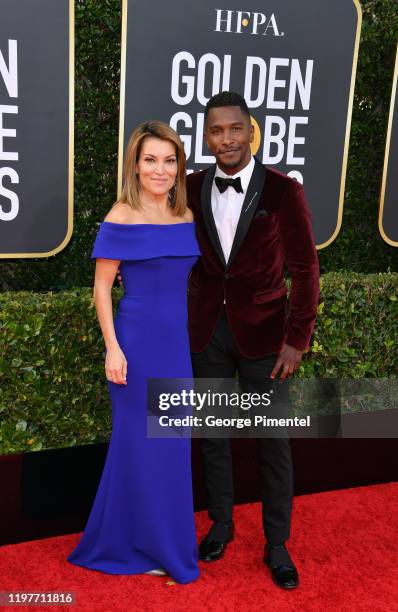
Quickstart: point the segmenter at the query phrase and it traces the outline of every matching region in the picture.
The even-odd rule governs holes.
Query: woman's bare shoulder
[[[185,213],[184,216],[185,221],[190,222],[192,222],[194,219],[193,214],[191,209],[187,208]]]
[[[111,209],[108,213],[104,219],[104,221],[116,223],[126,224],[134,222],[134,212],[130,205],[126,203],[121,202],[117,202]]]

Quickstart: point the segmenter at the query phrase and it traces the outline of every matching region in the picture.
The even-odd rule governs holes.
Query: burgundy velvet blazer
[[[233,335],[243,356],[257,358],[278,352],[284,343],[302,351],[308,348],[316,317],[319,293],[319,264],[314,242],[310,213],[301,184],[286,175],[255,160],[255,167],[247,190],[229,260],[225,261],[211,209],[211,191],[215,170],[215,166],[187,176],[188,203],[194,214],[197,238],[202,255],[192,270],[189,282],[188,310],[191,347],[192,352],[201,352],[210,341],[225,300],[227,315]],[[291,276],[291,291],[288,299],[284,275],[286,267]]]

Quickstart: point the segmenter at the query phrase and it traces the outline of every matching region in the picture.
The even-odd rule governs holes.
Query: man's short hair
[[[229,106],[238,106],[241,108],[242,112],[246,114],[250,117],[250,113],[247,104],[245,100],[242,96],[235,92],[229,91],[223,91],[210,98],[205,108],[204,118],[206,123],[207,118],[209,112],[211,108],[215,108]]]

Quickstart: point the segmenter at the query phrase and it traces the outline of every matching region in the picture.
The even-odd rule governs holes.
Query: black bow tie
[[[226,178],[218,177],[219,176],[215,177],[215,181],[216,185],[221,193],[225,192],[228,187],[233,187],[237,193],[243,193],[243,190],[241,185],[241,181],[240,177],[234,178],[236,179],[230,178]]]

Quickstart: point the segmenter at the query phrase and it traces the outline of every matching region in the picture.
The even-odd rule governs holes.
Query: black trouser
[[[293,480],[290,444],[287,438],[257,438],[262,486],[262,510],[264,533],[269,544],[276,544],[289,539],[293,491]],[[241,356],[232,335],[224,308],[210,342],[204,351],[192,354],[192,359],[194,376],[198,378],[234,378],[238,370],[240,380],[247,390],[255,391],[261,394],[261,380],[268,385],[269,377],[276,360],[276,354],[258,359],[250,359]],[[234,494],[230,442],[228,438],[222,439],[202,439],[202,448],[206,492],[209,516],[212,521],[226,523],[232,520]]]

